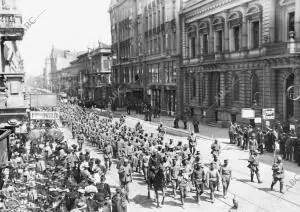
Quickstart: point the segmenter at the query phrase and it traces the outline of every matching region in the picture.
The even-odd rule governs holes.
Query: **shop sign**
[[[270,120],[275,119],[275,108],[266,108],[264,109],[263,110],[263,119],[266,120]]]
[[[254,119],[255,117],[255,111],[253,109],[249,108],[243,108],[241,112],[241,117],[244,119]]]
[[[30,118],[33,120],[58,120],[59,118],[59,112],[40,112],[32,111],[30,114]]]
[[[256,124],[262,123],[262,121],[261,117],[256,117],[254,121],[255,121]]]

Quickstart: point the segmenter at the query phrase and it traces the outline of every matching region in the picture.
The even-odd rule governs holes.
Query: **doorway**
[[[289,121],[294,115],[294,101],[290,99],[288,94],[287,94],[287,90],[289,87],[294,85],[294,74],[290,74],[286,79],[285,83],[286,87],[285,85],[285,91],[284,93],[286,94],[285,97],[286,104],[285,105],[285,115],[286,121]]]

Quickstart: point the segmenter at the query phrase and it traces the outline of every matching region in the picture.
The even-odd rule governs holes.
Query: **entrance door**
[[[285,95],[285,102],[286,100],[285,109],[285,115],[286,121],[290,121],[288,120],[294,116],[294,101],[290,99],[288,95]],[[290,74],[287,78],[285,84],[286,82],[285,91],[284,93],[287,93],[287,90],[289,87],[294,85],[294,74]]]

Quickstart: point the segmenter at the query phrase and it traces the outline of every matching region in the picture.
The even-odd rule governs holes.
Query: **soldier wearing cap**
[[[221,173],[223,189],[223,197],[226,198],[227,193],[231,178],[232,178],[232,171],[228,164],[228,159],[226,159],[225,158],[224,163],[221,167]]]
[[[272,191],[274,186],[279,180],[280,184],[280,193],[283,193],[284,179],[284,172],[282,160],[281,156],[278,156],[276,161],[273,165],[272,167],[273,173],[273,180],[271,185],[271,189]]]
[[[195,168],[193,172],[192,177],[193,184],[194,184],[196,189],[196,193],[197,203],[200,204],[200,196],[203,194],[204,190],[205,176],[204,165],[200,160],[195,164]]]
[[[256,174],[258,182],[258,183],[262,183],[261,179],[260,181],[259,165],[259,161],[258,152],[256,149],[254,152],[253,150],[253,154],[250,157],[248,161],[249,163],[248,168],[250,168],[251,182],[255,182],[253,180],[254,174]]]
[[[123,188],[125,191],[126,198],[129,202],[129,183],[132,182],[132,171],[130,166],[128,162],[128,159],[124,159],[124,164],[120,166],[119,171],[118,170],[120,180],[121,188]]]

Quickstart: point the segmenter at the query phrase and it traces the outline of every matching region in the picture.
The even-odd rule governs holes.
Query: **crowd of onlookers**
[[[230,143],[235,144],[240,147],[244,150],[246,150],[252,147],[252,145],[257,145],[257,148],[262,155],[265,152],[273,153],[275,155],[280,155],[286,160],[296,162],[300,165],[300,138],[296,134],[294,128],[288,131],[283,129],[280,125],[276,127],[271,128],[267,127],[263,130],[258,127],[254,127],[250,125],[242,127],[242,126],[234,122],[229,128],[229,133]]]

